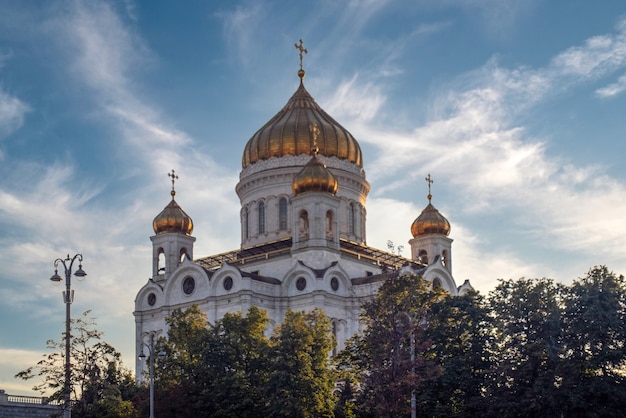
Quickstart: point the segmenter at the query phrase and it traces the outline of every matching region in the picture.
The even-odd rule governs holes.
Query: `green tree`
[[[90,311],[86,311],[79,317],[72,320],[72,338],[70,342],[71,367],[70,372],[70,387],[74,401],[73,414],[87,418],[112,416],[121,417],[132,417],[135,413],[131,400],[135,393],[129,386],[133,379],[129,371],[123,368],[120,353],[112,346],[102,340],[102,333],[96,329],[95,319],[89,317]],[[14,377],[26,380],[40,377],[41,381],[32,388],[44,394],[52,392],[49,399],[62,401],[65,378],[65,335],[60,341],[48,340],[47,346],[52,352],[44,356],[36,365],[17,373]]]
[[[203,410],[213,409],[212,417],[258,417],[266,407],[265,388],[269,377],[268,360],[269,340],[264,334],[268,320],[266,312],[252,306],[245,317],[238,313],[228,313],[221,320],[217,321],[210,334],[210,342],[205,348],[205,361],[208,366],[207,381],[206,385],[210,396],[205,397]]]
[[[461,296],[448,295],[432,305],[428,326],[425,332],[426,339],[432,341],[428,354],[440,368],[441,374],[433,377],[420,389],[418,399],[419,411],[418,415],[432,417],[446,417],[450,416],[469,417],[481,416],[484,408],[484,390],[491,364],[488,349],[493,337],[493,326],[484,298],[477,292],[473,291]]]
[[[567,350],[567,365],[563,380],[562,386],[567,395],[567,416],[584,417],[623,417],[626,409],[626,399],[624,395],[626,388],[626,288],[624,276],[617,276],[604,266],[591,268],[585,277],[574,281],[567,296],[564,320],[565,334],[565,343]]]
[[[441,373],[441,368],[436,363],[429,352],[432,342],[425,332],[431,319],[433,305],[445,297],[445,291],[439,288],[433,289],[430,283],[416,275],[402,275],[388,280],[382,285],[374,299],[364,305],[361,317],[366,327],[362,336],[357,336],[348,342],[345,352],[339,355],[353,371],[361,385],[360,395],[357,402],[359,416],[391,417],[408,416],[410,412],[410,400],[413,393],[417,397],[425,382]],[[413,347],[414,361],[411,361],[411,339],[413,339]]]
[[[563,285],[556,284],[550,279],[523,279],[516,280],[502,280],[496,288],[488,297],[497,330],[497,340],[493,348],[494,361],[488,392],[489,406],[488,411],[492,416],[531,417],[561,416],[565,402],[560,386],[563,378],[563,332],[562,313],[564,308],[563,301],[566,289]]]
[[[245,317],[240,313],[228,313],[213,325],[209,324],[206,315],[195,305],[183,311],[176,309],[166,321],[170,328],[167,339],[160,340],[160,345],[165,353],[164,359],[159,361],[157,374],[159,378],[160,396],[164,397],[157,409],[161,414],[169,416],[254,417],[260,416],[266,407],[266,401],[264,392],[268,377],[268,361],[269,339],[263,334],[268,321],[265,311],[252,306]]]
[[[162,348],[166,355],[158,364],[159,403],[156,408],[159,415],[174,417],[196,416],[229,417],[287,416],[292,417],[332,417],[334,402],[332,392],[334,383],[329,365],[329,354],[334,344],[328,319],[319,309],[309,313],[289,311],[283,323],[270,341],[264,334],[268,321],[266,312],[252,306],[245,317],[240,313],[228,313],[213,325],[209,324],[206,317],[196,305],[184,311],[176,309],[167,320],[170,330],[167,339],[160,339],[158,349]]]
[[[333,394],[334,381],[329,364],[329,355],[335,344],[330,327],[330,321],[321,310],[316,309],[309,313],[288,311],[284,321],[278,328],[271,340],[272,347],[269,358],[270,375],[267,387],[268,409],[267,417],[275,417],[308,418],[333,417],[335,398]]]
[[[155,387],[158,401],[155,405],[155,414],[173,417],[202,416],[197,414],[199,405],[203,404],[204,388],[206,380],[207,365],[204,359],[205,348],[209,342],[209,325],[207,316],[200,309],[197,305],[193,305],[185,310],[179,309],[174,310],[166,320],[169,329],[167,338],[160,338],[154,352],[164,352],[164,357],[155,363]]]

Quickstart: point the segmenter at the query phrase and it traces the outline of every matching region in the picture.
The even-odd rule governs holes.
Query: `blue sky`
[[[410,225],[427,203],[425,175],[433,175],[433,203],[451,222],[453,274],[460,285],[467,278],[484,294],[494,287],[498,278],[551,277],[566,283],[585,274],[591,266],[604,264],[617,273],[626,273],[626,140],[626,5],[621,1],[474,0],[252,1],[162,1],[69,1],[43,2],[0,0],[0,246],[0,314],[4,318],[0,340],[0,390],[28,394],[32,384],[15,381],[12,374],[36,362],[45,351],[45,340],[58,339],[63,329],[64,309],[59,289],[50,286],[54,258],[81,252],[87,280],[75,283],[74,315],[91,308],[106,339],[122,352],[127,366],[133,366],[134,319],[132,315],[135,294],[151,274],[151,221],[169,201],[169,170],[178,171],[177,201],[194,220],[195,257],[227,251],[239,247],[239,203],[235,193],[245,141],[283,106],[297,87],[298,54],[293,45],[301,38],[309,52],[304,59],[306,87],[321,106],[353,134],[362,146],[366,173],[372,188],[367,204],[368,245],[385,250],[387,239],[405,247],[403,254],[409,256]]]

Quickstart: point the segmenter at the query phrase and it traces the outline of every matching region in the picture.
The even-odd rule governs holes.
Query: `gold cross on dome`
[[[171,179],[172,186],[171,195],[174,196],[175,194],[175,189],[174,184],[175,186],[175,181],[180,177],[174,173],[176,172],[172,169],[171,173],[168,173],[168,175]]]
[[[434,179],[433,181],[430,174],[428,174],[428,175],[425,179],[428,184],[428,196],[429,204],[432,198],[431,191],[431,184],[434,183]]]
[[[295,48],[299,50],[300,68],[300,70],[303,70],[303,63],[302,65],[303,59],[303,54],[307,54],[308,52],[308,50],[303,47],[303,42],[301,38],[299,41],[299,46],[296,42],[295,47]]]

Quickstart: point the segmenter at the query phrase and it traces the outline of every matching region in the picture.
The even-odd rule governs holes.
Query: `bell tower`
[[[175,201],[175,182],[178,178],[174,170],[167,174],[171,178],[172,188],[170,193],[172,198],[170,202],[153,221],[153,229],[156,235],[150,238],[153,244],[153,275],[152,279],[155,281],[163,281],[168,279],[170,275],[182,261],[184,257],[188,257],[193,260],[193,244],[196,238],[191,236],[193,229],[193,221]]]
[[[451,245],[453,240],[448,237],[451,229],[449,221],[432,205],[431,184],[434,182],[429,174],[425,179],[428,185],[428,204],[411,225],[411,231],[413,238],[409,242],[411,249],[412,259],[417,260],[426,265],[432,264],[438,261],[445,267],[447,271],[451,274],[452,270],[451,261]]]

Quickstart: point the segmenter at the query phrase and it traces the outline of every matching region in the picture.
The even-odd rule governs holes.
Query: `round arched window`
[[[224,279],[223,284],[224,289],[228,291],[232,289],[233,285],[233,281],[232,277],[228,276]]]
[[[195,287],[195,280],[193,277],[189,276],[184,279],[183,284],[183,290],[185,294],[189,295],[194,291]]]
[[[339,287],[339,280],[336,278],[338,277],[332,277],[330,282],[331,288],[333,291],[337,291]]]
[[[303,277],[299,277],[296,282],[296,288],[300,291],[304,290],[306,287],[306,279]]]
[[[156,295],[154,293],[150,293],[147,298],[147,301],[150,306],[154,306],[156,302]]]

